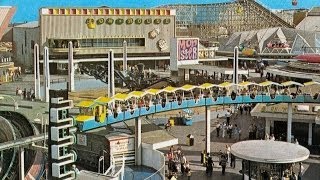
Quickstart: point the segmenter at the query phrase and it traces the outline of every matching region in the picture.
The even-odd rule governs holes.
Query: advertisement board
[[[109,141],[110,148],[110,152],[111,154],[124,153],[128,151],[133,151],[135,149],[134,138],[132,137],[127,137],[129,138],[114,139]]]

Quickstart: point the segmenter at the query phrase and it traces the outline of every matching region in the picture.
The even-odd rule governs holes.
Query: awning
[[[281,83],[283,86],[291,86],[292,85],[303,86],[303,84],[296,82],[292,81],[289,81]]]
[[[224,83],[219,84],[219,87],[225,88],[230,87],[234,85],[236,85],[236,84],[228,82],[224,82]]]
[[[131,96],[128,94],[117,93],[117,94],[112,97],[114,100],[120,101],[124,101],[128,100]]]
[[[140,98],[146,95],[148,93],[141,91],[133,91],[128,94],[132,97]]]
[[[320,85],[320,83],[319,82],[311,81],[309,82],[304,83],[304,86],[316,85]]]
[[[242,82],[237,85],[240,86],[245,86],[256,85],[261,86],[258,84],[253,82],[245,81],[246,82]]]
[[[185,91],[189,91],[194,90],[192,89],[199,87],[197,86],[187,84],[179,88],[180,89]]]
[[[274,82],[270,81],[266,81],[258,84],[261,86],[268,86],[272,85],[283,86],[281,84]]]
[[[149,89],[145,91],[147,94],[156,95],[162,92],[162,90],[160,89]]]
[[[95,102],[101,104],[107,104],[113,101],[113,99],[108,97],[100,97],[93,102]]]
[[[177,89],[178,91],[178,88],[170,86],[167,87],[162,90],[163,92],[172,93],[176,91]]]
[[[93,101],[85,100],[87,101],[81,101],[80,103],[76,104],[76,107],[82,107],[87,108],[91,107],[96,103]]]
[[[199,86],[198,87],[202,89],[208,89],[216,86],[217,88],[219,85],[209,83],[205,83]]]

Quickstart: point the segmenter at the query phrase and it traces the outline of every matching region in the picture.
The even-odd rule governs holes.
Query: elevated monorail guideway
[[[86,131],[111,124],[120,122],[140,117],[157,113],[188,108],[203,107],[201,106],[208,107],[216,105],[242,104],[251,103],[320,103],[320,97],[318,92],[316,95],[297,93],[286,93],[287,87],[294,86],[304,86],[299,83],[291,81],[285,82],[281,84],[269,81],[267,81],[259,84],[251,82],[244,82],[237,84],[226,82],[218,85],[206,83],[199,86],[187,85],[180,87],[173,87],[169,86],[163,89],[151,89],[144,91],[134,91],[127,94],[117,94],[111,98],[107,97],[101,97],[93,101],[83,101],[76,105],[80,110],[80,114],[75,117],[80,131]],[[284,92],[280,95],[277,93],[269,90],[270,86],[285,87]],[[234,86],[238,86],[239,93],[235,93],[238,91],[231,91]],[[252,91],[248,92],[248,86],[252,86]],[[192,91],[195,89],[199,89],[197,94]],[[310,83],[305,83],[305,86],[313,84],[309,82]]]

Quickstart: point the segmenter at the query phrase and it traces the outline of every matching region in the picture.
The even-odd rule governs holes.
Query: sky
[[[14,23],[29,21],[34,21],[38,20],[39,8],[44,7],[96,7],[103,6],[116,7],[139,8],[149,8],[156,7],[160,5],[171,4],[193,4],[214,3],[236,1],[234,0],[178,0],[0,0],[0,6],[12,6],[16,7],[16,12],[12,20],[13,24]],[[320,0],[298,0],[298,6],[292,6],[292,0],[256,0],[271,9],[303,9],[307,8],[308,9],[315,6],[320,6]]]

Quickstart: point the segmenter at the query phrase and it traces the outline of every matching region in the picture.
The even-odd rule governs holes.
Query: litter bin
[[[194,136],[191,134],[190,133],[187,137],[187,143],[189,146],[193,146],[194,144]]]

